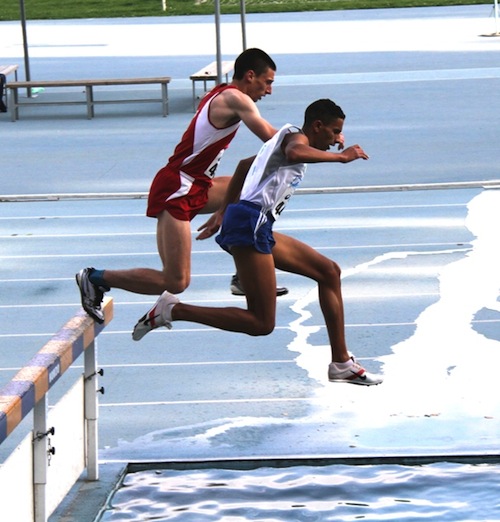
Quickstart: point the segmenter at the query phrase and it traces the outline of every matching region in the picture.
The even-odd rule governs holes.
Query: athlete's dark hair
[[[319,99],[312,103],[306,108],[303,128],[311,125],[314,121],[319,120],[326,124],[328,124],[334,120],[339,118],[344,120],[346,116],[340,107],[330,99]]]
[[[233,78],[240,81],[248,70],[253,70],[257,76],[265,73],[270,67],[273,71],[277,70],[276,64],[268,54],[257,48],[252,48],[244,50],[236,59],[234,66],[234,74]]]

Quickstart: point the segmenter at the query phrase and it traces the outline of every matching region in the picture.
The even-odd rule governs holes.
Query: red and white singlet
[[[147,216],[155,217],[164,210],[168,210],[177,219],[190,221],[206,204],[208,197],[208,190],[211,186],[219,163],[223,154],[236,134],[241,122],[236,123],[224,128],[217,128],[211,123],[209,111],[212,100],[222,92],[235,87],[226,84],[222,84],[217,86],[202,99],[196,114],[175,149],[166,166],[158,172],[152,183],[148,199]]]

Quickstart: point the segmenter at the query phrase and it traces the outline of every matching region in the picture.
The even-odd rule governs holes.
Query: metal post
[[[240,0],[240,15],[241,23],[242,39],[242,43],[243,51],[246,50],[247,46],[246,41],[246,27],[245,14],[246,16],[245,9],[245,0]]]
[[[494,8],[495,26],[495,35],[500,35],[498,31],[498,0],[494,0]]]
[[[27,39],[26,22],[25,8],[24,4],[24,0],[20,0],[20,6],[21,20],[23,40],[24,55],[25,71],[25,77],[27,81],[31,80],[29,60],[29,56]],[[27,88],[27,96],[31,98],[31,88]]]
[[[33,434],[33,477],[34,499],[34,510],[35,522],[46,522],[47,518],[46,493],[48,459],[47,424],[48,403],[47,394],[44,394],[36,404],[33,411],[33,423],[34,427]]]
[[[217,72],[217,84],[222,83],[222,69],[221,46],[220,23],[220,0],[215,0],[215,14],[216,36],[216,50]]]
[[[86,428],[86,446],[87,476],[88,480],[95,481],[99,479],[98,460],[98,414],[97,381],[98,377],[95,344],[95,339],[87,348],[84,352],[84,409]]]

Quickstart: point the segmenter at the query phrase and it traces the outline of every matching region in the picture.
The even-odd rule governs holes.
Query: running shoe
[[[231,280],[230,289],[232,294],[238,296],[244,296],[245,293],[240,282],[237,274],[233,275]],[[288,288],[284,287],[276,287],[276,296],[282,296],[288,294]]]
[[[334,363],[329,364],[328,375],[329,381],[334,382],[342,382],[368,386],[380,384],[384,379],[379,375],[369,373],[355,360],[354,356],[351,356],[352,363],[347,369],[339,370]]]
[[[138,341],[144,337],[151,330],[164,326],[170,330],[172,327],[172,316],[171,314],[173,306],[179,302],[179,300],[176,296],[165,291],[158,299],[154,306],[143,316],[139,320],[135,326],[132,335],[133,340]]]
[[[95,269],[91,267],[85,268],[76,274],[76,282],[80,291],[82,306],[87,314],[100,324],[104,323],[104,314],[102,308],[102,302],[105,292],[110,290],[110,288],[96,285],[91,282],[89,277]]]

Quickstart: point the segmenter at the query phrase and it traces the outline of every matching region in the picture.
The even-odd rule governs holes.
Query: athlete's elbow
[[[305,161],[306,158],[304,156],[300,151],[293,147],[290,147],[286,152],[286,159],[289,164],[294,164],[306,162]]]

